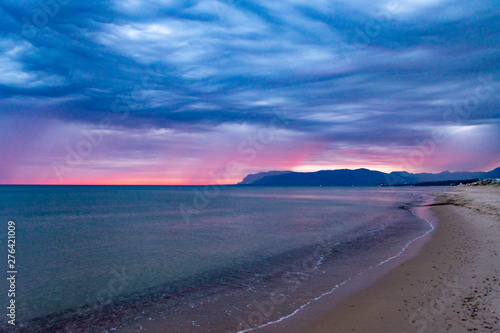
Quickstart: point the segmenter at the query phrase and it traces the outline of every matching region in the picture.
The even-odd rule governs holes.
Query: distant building
[[[500,184],[500,178],[485,178],[487,179],[482,179],[478,181],[478,184],[481,185],[485,185]]]

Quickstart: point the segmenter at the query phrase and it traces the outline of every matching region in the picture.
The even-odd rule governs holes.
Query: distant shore
[[[500,251],[498,247],[500,236],[500,186],[482,186],[481,187],[453,188],[449,192],[437,194],[432,209],[439,220],[438,226],[430,241],[425,244],[418,255],[391,271],[375,284],[357,293],[334,308],[318,320],[300,331],[304,333],[345,332],[398,332],[402,333],[421,332],[471,332],[498,332],[500,328]]]

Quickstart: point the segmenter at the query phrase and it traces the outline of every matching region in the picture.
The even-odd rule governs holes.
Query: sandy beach
[[[356,293],[334,308],[317,321],[301,330],[305,333],[344,332],[398,332],[402,333],[421,332],[500,332],[500,187],[496,186],[452,188],[449,192],[437,194],[432,209],[439,220],[438,226],[430,241],[426,243],[417,256],[395,268],[373,285]]]

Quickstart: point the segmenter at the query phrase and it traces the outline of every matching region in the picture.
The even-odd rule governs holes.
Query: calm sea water
[[[414,188],[244,187],[211,187],[210,197],[203,195],[207,187],[138,186],[0,186],[0,236],[6,254],[7,221],[12,220],[16,222],[17,304],[17,322],[27,330],[56,331],[60,325],[83,331],[95,323],[95,332],[113,328],[134,331],[134,327],[165,327],[165,331],[199,332],[210,331],[237,331],[285,316],[309,299],[317,296],[339,281],[385,258],[412,239],[429,229],[428,223],[412,214],[409,208],[427,201],[426,192],[437,192],[436,188]],[[271,298],[278,289],[283,289],[286,300],[276,302],[276,309],[253,320],[248,314],[255,300]],[[0,294],[6,303],[7,283],[1,283]],[[2,267],[8,267],[3,258]]]

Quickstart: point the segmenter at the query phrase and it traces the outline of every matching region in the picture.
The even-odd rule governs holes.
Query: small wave
[[[302,305],[294,311],[288,315],[253,328],[249,328],[244,330],[238,331],[235,333],[243,333],[252,331],[266,327],[280,322],[293,316],[316,300],[317,301],[326,296],[331,294],[340,287],[355,277],[362,275],[372,269],[383,265],[390,261],[395,259],[402,255],[408,248],[411,244],[424,237],[428,235],[435,230],[434,224],[430,221],[423,217],[420,217],[428,223],[430,227],[426,232],[419,236],[411,240],[404,245],[398,253],[380,262],[376,266],[371,266],[355,275],[354,277],[350,277],[340,283],[335,285],[332,289],[324,293],[310,301]],[[415,216],[417,216],[413,210],[409,211]]]

